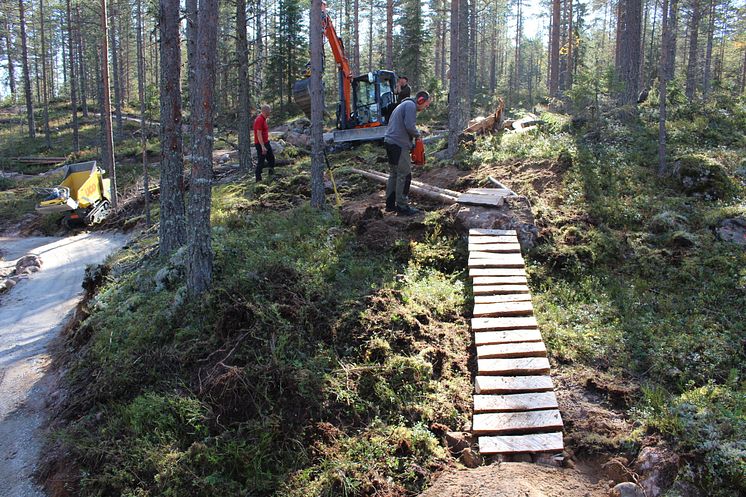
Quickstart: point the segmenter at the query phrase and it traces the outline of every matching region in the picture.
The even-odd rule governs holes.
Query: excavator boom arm
[[[330,17],[324,12],[322,15],[322,25],[324,33],[328,40],[336,63],[340,73],[340,96],[343,101],[343,109],[345,113],[344,121],[349,120],[351,113],[351,106],[352,92],[351,85],[352,75],[349,62],[344,52],[344,47],[342,41],[337,35]]]

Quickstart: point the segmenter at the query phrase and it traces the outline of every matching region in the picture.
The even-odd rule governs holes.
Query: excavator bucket
[[[310,78],[305,78],[295,82],[293,86],[293,98],[295,102],[303,111],[310,120],[311,115],[311,99],[309,85],[310,87]]]

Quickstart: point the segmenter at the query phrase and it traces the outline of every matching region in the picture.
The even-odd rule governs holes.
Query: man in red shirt
[[[265,104],[261,106],[261,112],[254,121],[253,129],[254,135],[254,141],[257,152],[258,159],[255,173],[257,182],[261,181],[262,177],[262,170],[265,165],[265,160],[269,169],[270,178],[274,175],[275,158],[269,140],[269,130],[267,120],[271,112],[271,107]]]

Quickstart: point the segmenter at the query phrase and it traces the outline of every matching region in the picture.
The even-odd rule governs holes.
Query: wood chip
[[[480,346],[480,345],[497,344],[517,342],[542,342],[541,333],[536,329],[516,329],[514,330],[474,332],[475,341],[475,345]]]
[[[549,410],[506,413],[494,413],[474,414],[472,428],[472,433],[479,434],[520,433],[561,429],[563,425],[559,409]]]
[[[547,351],[543,341],[537,341],[535,342],[517,342],[498,344],[493,344],[477,346],[477,357],[481,359],[496,358],[511,358],[534,357],[546,357]]]
[[[517,302],[500,302],[484,304],[481,303],[475,304],[473,312],[473,317],[502,316],[518,316],[533,315],[533,307],[531,301],[519,301]]]
[[[532,357],[528,358],[492,359],[477,359],[478,373],[481,375],[529,375],[548,374],[550,369],[549,360],[545,357]]]
[[[563,436],[561,432],[547,433],[513,436],[499,436],[493,437],[485,436],[479,437],[479,452],[482,454],[500,454],[515,453],[538,452],[559,452],[564,450],[563,440]]]
[[[524,317],[508,317],[486,318],[473,318],[471,322],[472,330],[475,331],[495,331],[513,329],[529,329],[538,328],[535,316],[528,316]]]
[[[554,409],[558,409],[558,403],[554,392],[527,393],[502,395],[473,395],[474,413],[501,412],[530,411],[535,410]]]
[[[475,380],[475,390],[477,394],[492,394],[507,393],[553,391],[553,384],[550,376],[546,375],[538,376],[477,376]]]

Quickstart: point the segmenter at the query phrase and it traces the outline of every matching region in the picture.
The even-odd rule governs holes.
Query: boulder
[[[446,445],[452,454],[457,455],[461,453],[466,449],[470,447],[472,442],[472,437],[470,433],[466,432],[448,432],[445,436]]]
[[[623,457],[614,457],[601,466],[602,470],[607,477],[616,483],[627,482],[632,481],[632,476],[630,471],[627,467],[630,461]]]
[[[482,463],[482,459],[480,455],[475,452],[470,448],[465,448],[461,453],[460,460],[464,466],[470,468],[474,468],[479,467]]]
[[[516,230],[519,241],[523,250],[528,250],[535,245],[538,235],[538,230],[534,224],[534,220],[528,200],[520,195],[513,197],[506,197],[503,205],[498,208],[467,205],[461,205],[456,215],[455,220],[457,226],[461,231],[468,232],[469,229],[476,228],[499,229]]]
[[[640,477],[639,482],[640,486],[644,489],[646,497],[657,497],[663,494],[664,490],[671,486],[677,476],[680,461],[678,455],[663,445],[652,447],[643,447],[638,456],[634,464],[634,470]]]
[[[0,290],[9,290],[15,286],[17,282],[12,279],[6,279],[1,283],[0,284]]]
[[[727,198],[734,192],[734,185],[722,165],[716,161],[704,156],[693,154],[679,158],[675,163],[673,172],[678,181],[683,192],[689,195],[701,197],[710,200]]]
[[[723,220],[720,225],[716,230],[719,238],[724,241],[734,243],[746,247],[746,216],[739,216],[737,217]]]
[[[32,266],[40,267],[42,265],[42,261],[40,257],[35,255],[26,255],[18,260],[16,263],[16,272],[20,272],[23,269]]]
[[[310,134],[300,133],[293,131],[288,131],[284,136],[284,140],[288,143],[294,146],[307,149],[311,147],[311,139]]]
[[[641,487],[633,483],[629,482],[625,482],[616,485],[610,490],[609,495],[612,497],[646,497],[646,495]]]

